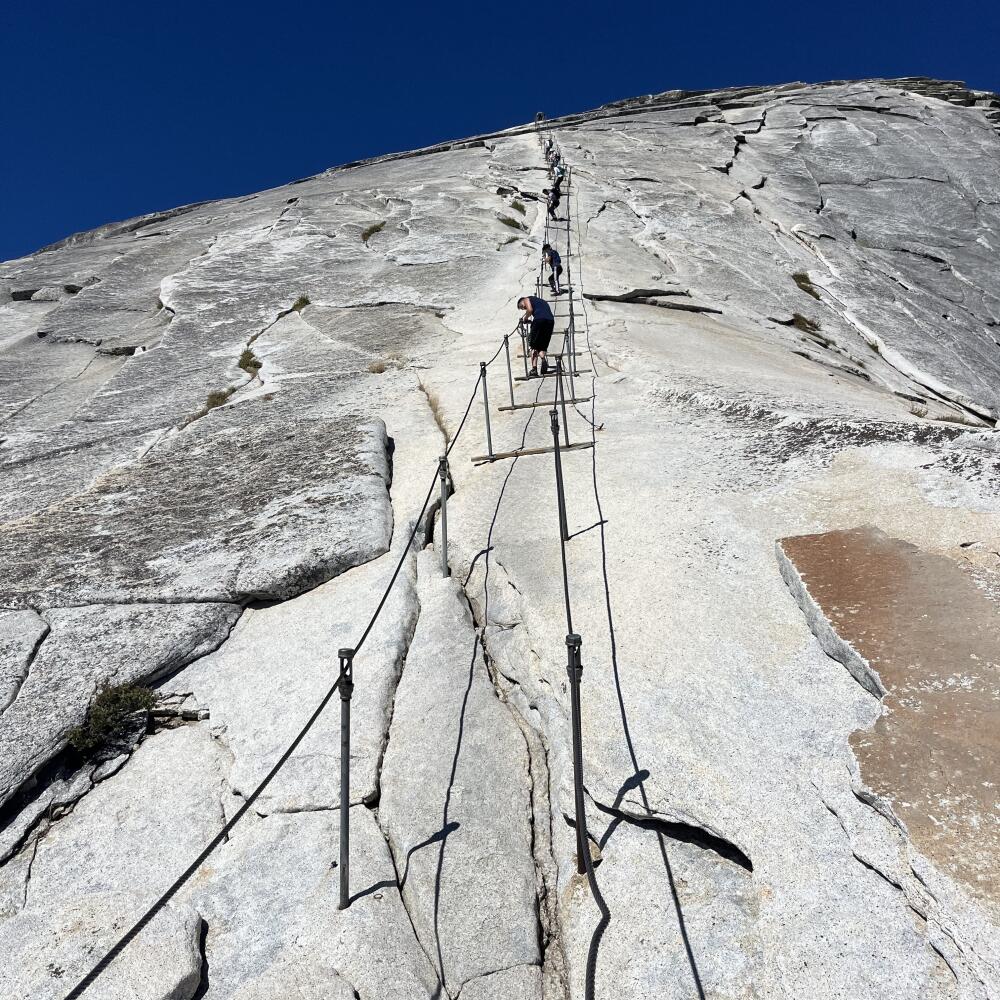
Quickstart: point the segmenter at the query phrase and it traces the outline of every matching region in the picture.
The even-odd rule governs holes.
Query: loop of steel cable
[[[612,606],[608,566],[608,551],[604,517],[598,482],[596,447],[596,433],[603,425],[598,426],[596,415],[596,366],[590,334],[589,315],[585,299],[581,296],[587,348],[591,363],[592,375],[591,409],[592,419],[588,421],[594,446],[592,450],[592,481],[600,531],[601,565],[611,656],[611,664],[622,729],[632,767],[637,778],[639,794],[647,815],[654,815],[647,795],[640,765],[629,725],[618,657],[617,637]],[[697,1000],[705,1000],[706,996],[678,896],[674,876],[662,835],[658,833],[657,840],[677,914],[682,943],[692,975],[694,990]],[[578,245],[582,242],[578,216],[576,221]],[[592,975],[590,957],[588,955],[588,978]]]
[[[237,811],[188,867],[66,996],[65,1000],[77,1000],[187,882],[221,843],[226,840],[231,831],[272,781],[313,726],[341,684],[339,677],[326,693],[310,717],[263,780],[249,795]],[[372,630],[387,601],[413,543],[425,514],[439,474],[436,467],[431,484],[393,574],[368,624],[354,649],[359,651]],[[446,457],[451,453],[464,427],[478,392],[483,373],[481,367],[461,421],[445,452]],[[502,340],[500,347],[483,367],[488,368],[499,356],[504,347]]]
[[[339,676],[328,690],[306,722],[264,778],[249,795],[237,811],[188,867],[113,946],[66,996],[66,1000],[75,1000],[83,994],[189,880],[219,845],[225,841],[233,829],[274,779],[311,729],[340,686]],[[369,636],[382,611],[410,551],[429,504],[439,475],[436,468],[431,484],[388,584],[372,616],[353,650],[357,653]],[[466,423],[486,369],[496,361],[503,349],[503,340],[494,355],[482,365],[461,421],[445,452],[445,457],[450,455]],[[490,542],[505,490],[518,458],[515,458],[504,480],[490,527],[486,551],[487,575],[489,570]],[[584,859],[592,891],[603,911],[607,911],[594,878],[588,850]],[[571,630],[565,545],[560,532],[568,622]],[[522,437],[522,447],[534,415],[534,409],[526,421]],[[547,238],[549,227],[546,215],[545,232]],[[536,402],[542,387],[540,383],[536,396]],[[588,1000],[592,995],[592,988],[588,993]]]

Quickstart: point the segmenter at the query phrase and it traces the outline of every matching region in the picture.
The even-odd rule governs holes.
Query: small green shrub
[[[238,366],[252,376],[256,376],[262,367],[263,363],[255,354],[252,349],[248,347],[242,353],[238,362]]]
[[[792,318],[791,325],[804,332],[811,333],[815,333],[819,331],[820,325],[814,321],[798,313],[794,313]]]
[[[382,221],[380,222],[374,223],[364,229],[361,234],[361,240],[367,244],[370,238],[384,229],[386,222]]]
[[[511,203],[511,207],[516,211],[523,215],[526,213],[526,208],[524,204],[519,200],[515,200]]]
[[[378,374],[383,373],[389,368],[389,363],[383,360],[378,360],[370,363],[367,370],[371,373],[375,373]]]
[[[125,732],[128,719],[136,712],[152,710],[158,698],[149,688],[130,684],[112,685],[105,684],[99,690],[89,706],[84,723],[71,729],[68,735],[69,743],[80,753],[89,754],[101,748]]]
[[[519,222],[511,217],[503,215],[499,215],[498,220],[505,225],[520,231],[524,231],[524,226]]]
[[[807,274],[800,272],[792,275],[793,280],[799,288],[817,300],[821,300],[821,296],[817,291],[815,287],[811,282]]]
[[[204,412],[206,413],[212,409],[220,406],[227,402],[230,397],[235,391],[235,387],[227,387],[226,389],[220,390],[214,390],[209,393],[207,397]]]
[[[292,311],[300,312],[306,306],[310,304],[310,299],[304,295],[300,295],[295,301],[291,307]]]

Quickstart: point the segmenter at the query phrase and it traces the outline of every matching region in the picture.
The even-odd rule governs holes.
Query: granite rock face
[[[0,266],[0,954],[0,995],[64,997],[254,793],[336,681],[339,648],[356,645],[351,756],[351,906],[338,910],[340,738],[336,694],[281,770],[199,870],[84,996],[173,998],[344,997],[550,1000],[581,997],[592,974],[598,996],[938,1000],[1000,999],[1000,903],[988,871],[970,888],[954,858],[983,858],[1000,825],[989,791],[948,812],[946,852],[906,764],[922,760],[941,809],[962,708],[926,736],[911,724],[904,754],[890,740],[905,715],[977,701],[976,774],[1000,773],[996,737],[990,615],[1000,600],[1000,271],[1000,98],[946,82],[910,79],[654,94],[549,122],[338,168],[267,192],[113,223]],[[565,554],[573,627],[567,622],[552,460],[546,453],[475,466],[486,445],[478,365],[502,350],[488,372],[494,450],[551,446],[551,380],[508,383],[501,338],[517,323],[516,298],[535,289],[543,239],[563,253],[569,292],[555,299],[557,352],[573,306],[579,376],[565,431],[584,448],[562,454],[570,537]],[[917,559],[921,608],[893,591],[885,559],[841,590],[809,596],[787,555],[799,538],[881,537]],[[114,745],[87,759],[66,750],[66,738],[103,684],[152,684],[161,706]],[[565,633],[582,635],[585,806],[597,881],[608,919],[578,872]],[[975,668],[959,669],[938,587],[959,579],[979,621]],[[555,138],[573,171],[561,223],[545,224],[542,137]],[[450,443],[449,576],[443,574],[438,457]],[[873,679],[873,643],[892,678]],[[877,609],[881,628],[850,632]],[[393,577],[382,615],[366,625]]]

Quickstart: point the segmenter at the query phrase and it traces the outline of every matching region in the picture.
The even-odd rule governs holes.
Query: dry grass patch
[[[422,381],[418,381],[419,387],[424,394],[430,408],[436,424],[442,435],[446,444],[450,444],[450,436],[445,422],[441,405],[440,398],[436,392],[427,388]]]
[[[807,274],[803,272],[799,272],[792,275],[793,280],[799,288],[817,300],[822,300],[820,295],[810,280]]]
[[[253,377],[256,377],[264,363],[257,357],[252,349],[248,347],[242,352],[237,365]]]
[[[500,222],[505,225],[523,232],[527,230],[524,225],[512,217],[504,215],[498,215],[497,217]]]
[[[806,317],[799,313],[794,313],[790,325],[804,332],[814,334],[820,330],[820,324]]]

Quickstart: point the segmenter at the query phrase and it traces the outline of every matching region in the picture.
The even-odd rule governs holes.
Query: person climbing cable
[[[542,375],[548,374],[546,355],[554,328],[554,317],[549,304],[537,296],[525,296],[518,299],[517,308],[525,312],[525,320],[530,320],[530,329],[528,341],[531,354],[531,367],[528,378],[539,377],[538,364],[541,359]]]
[[[546,242],[542,247],[545,263],[550,269],[550,274],[548,280],[550,287],[555,295],[561,294],[560,277],[563,271],[561,260],[561,255]]]
[[[558,185],[552,188],[547,190],[547,210],[549,218],[555,221],[561,221],[556,212],[560,203],[561,197]]]

